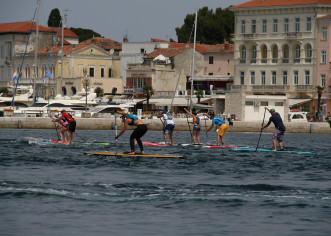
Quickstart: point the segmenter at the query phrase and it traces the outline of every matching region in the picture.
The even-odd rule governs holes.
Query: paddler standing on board
[[[68,138],[67,140],[68,135],[68,131],[67,131],[69,123],[63,118],[59,121],[58,120],[58,124],[60,127],[60,141],[63,142],[68,142]],[[59,118],[59,114],[57,111],[54,115],[56,119]]]
[[[263,129],[267,127],[273,122],[275,126],[275,130],[272,137],[273,144],[274,148],[273,151],[277,151],[277,142],[278,140],[281,151],[283,151],[283,139],[284,133],[286,130],[281,117],[277,111],[276,113],[274,108],[268,109],[266,106],[265,109],[269,111],[271,114],[271,116],[268,123],[261,128]]]
[[[128,113],[128,110],[124,109],[122,110],[117,110],[116,112],[122,115],[122,116],[124,120],[124,125],[122,129],[118,135],[114,137],[116,139],[118,138],[124,133],[128,126],[137,126],[137,127],[132,133],[130,137],[130,142],[131,152],[127,154],[135,154],[135,145],[134,140],[135,138],[141,150],[141,154],[144,154],[144,148],[142,142],[140,138],[146,133],[148,129],[146,124],[145,124],[136,116]]]
[[[73,134],[75,131],[76,126],[76,122],[72,115],[69,113],[64,109],[61,112],[62,114],[63,115],[51,121],[53,122],[57,122],[61,120],[62,119],[66,120],[69,123],[68,128],[69,133],[67,133],[67,140],[69,144],[72,144],[73,142]]]
[[[227,126],[225,122],[221,117],[215,116],[214,112],[209,112],[209,115],[205,113],[204,115],[205,115],[210,119],[212,120],[212,124],[208,130],[206,132],[210,131],[213,127],[215,124],[218,128],[217,135],[217,145],[218,147],[221,139],[222,145],[224,145],[224,141],[223,136],[224,136],[226,132]]]
[[[198,142],[199,145],[200,143],[200,136],[199,138],[200,130],[200,119],[201,118],[197,117],[197,112],[194,108],[192,111],[192,113],[191,113],[185,108],[184,107],[185,112],[191,116],[193,117],[193,121],[189,123],[193,123],[193,144],[196,144],[196,139]]]
[[[174,146],[174,137],[173,133],[175,125],[175,122],[173,120],[171,115],[169,114],[168,114],[167,110],[163,110],[162,113],[163,114],[157,114],[157,118],[163,118],[164,120],[164,124],[163,135],[165,143],[165,146],[167,146],[167,135],[168,133],[171,141],[171,146]]]

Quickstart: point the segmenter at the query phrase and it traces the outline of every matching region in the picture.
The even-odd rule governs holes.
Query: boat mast
[[[190,112],[192,112],[193,104],[192,99],[193,91],[194,85],[193,87],[194,79],[194,72],[195,56],[196,40],[197,23],[197,13],[196,11],[195,18],[195,22],[194,37],[194,41],[192,57],[192,64],[191,81],[191,87],[190,104]]]
[[[62,50],[61,57],[61,76],[60,89],[60,93],[62,97],[63,94],[62,86],[63,78],[63,55],[64,53],[63,48],[64,32],[64,25],[63,18],[64,18],[62,15],[61,19],[62,17],[62,33],[61,42],[62,40],[61,45],[61,52]]]
[[[40,0],[37,0],[37,12],[36,29],[36,33],[35,48],[35,52],[34,65],[35,63],[34,70],[33,87],[33,100],[32,104],[35,104],[36,99],[35,98],[36,94],[35,93],[36,88],[37,72],[37,55],[38,47],[39,29],[39,16],[40,4]]]

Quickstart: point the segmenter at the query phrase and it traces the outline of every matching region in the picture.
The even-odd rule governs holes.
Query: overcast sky
[[[177,41],[175,28],[183,25],[186,14],[192,14],[197,10],[205,6],[214,10],[219,7],[226,8],[232,5],[236,5],[249,0],[41,0],[39,23],[47,27],[47,20],[52,9],[58,8],[63,15],[67,8],[67,23],[68,27],[84,28],[91,29],[103,36],[122,42],[123,36],[127,35],[130,42],[137,42],[150,41],[151,37],[167,40],[171,38]],[[35,9],[37,5],[37,0],[0,0],[0,23],[30,21],[33,17]]]

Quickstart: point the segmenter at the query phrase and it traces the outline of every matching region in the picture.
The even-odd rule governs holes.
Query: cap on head
[[[123,109],[122,112],[123,115],[128,115],[128,109]]]
[[[63,113],[67,111],[64,109],[60,112]]]
[[[53,116],[58,117],[59,115],[59,113],[57,112],[53,114],[55,115]]]
[[[270,113],[276,112],[275,111],[275,109],[273,107],[271,110],[270,108]]]

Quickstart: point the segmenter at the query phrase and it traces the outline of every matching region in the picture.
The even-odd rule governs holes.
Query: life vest
[[[74,118],[70,113],[66,112],[62,114],[62,118],[63,117],[70,123],[76,120]]]
[[[132,122],[129,123],[130,126],[134,125],[134,122],[138,120],[138,117],[134,115],[130,114],[125,118],[128,119],[132,119]]]

